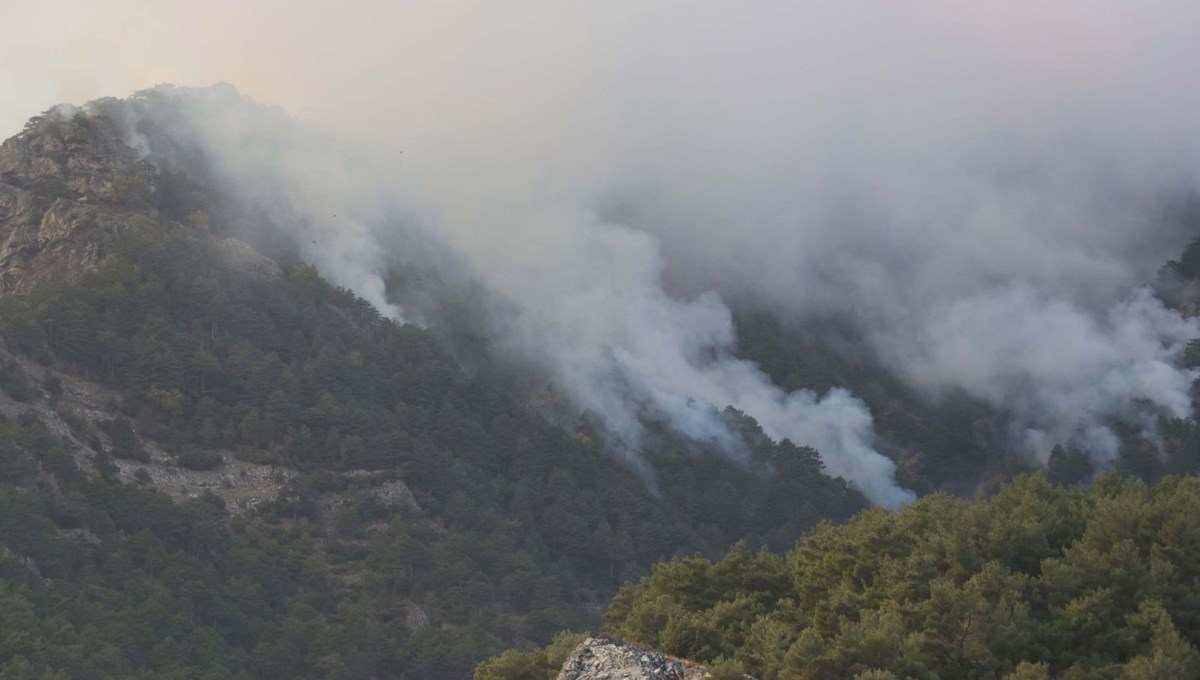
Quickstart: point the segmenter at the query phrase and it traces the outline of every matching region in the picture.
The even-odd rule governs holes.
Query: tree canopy
[[[568,429],[534,413],[500,373],[483,366],[466,373],[428,331],[383,319],[368,303],[323,281],[310,267],[292,263],[277,276],[264,276],[233,264],[217,243],[156,228],[151,220],[116,245],[99,270],[76,283],[52,284],[0,299],[0,329],[9,352],[59,373],[99,382],[116,396],[104,420],[74,412],[57,377],[38,386],[15,360],[0,364],[0,386],[18,403],[63,412],[77,441],[91,442],[98,459],[72,461],[80,453],[30,420],[0,426],[0,563],[0,606],[9,643],[0,642],[0,672],[48,677],[467,677],[478,660],[508,647],[546,643],[558,629],[595,627],[599,610],[623,581],[643,575],[654,561],[698,551],[714,558],[738,538],[781,549],[822,518],[846,518],[864,503],[842,480],[824,476],[816,452],[759,436],[744,464],[658,431],[647,455],[660,475],[657,491],[608,455],[587,421]],[[225,475],[229,456],[293,471],[295,478],[254,508],[227,508],[215,495],[177,502],[148,488],[152,474],[116,478],[116,465],[149,466],[152,451],[165,452],[168,465]],[[378,489],[387,482],[401,482],[412,492],[413,504],[385,502]],[[758,426],[734,411],[727,414],[753,434]]]
[[[1154,485],[1108,473],[1087,488],[1055,486],[1037,474],[1019,477],[988,499],[971,501],[935,493],[894,514],[879,509],[865,510],[844,526],[822,523],[784,556],[738,544],[719,561],[685,557],[656,565],[651,575],[622,588],[605,615],[610,634],[703,662],[732,659],[762,680],[800,678],[1183,678],[1200,676],[1200,529],[1194,520],[1200,510],[1200,479],[1168,477]]]

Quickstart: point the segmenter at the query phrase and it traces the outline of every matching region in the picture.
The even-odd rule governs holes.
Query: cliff
[[[116,124],[108,117],[87,115],[69,107],[59,107],[31,120],[23,132],[0,144],[0,293],[26,292],[47,281],[73,281],[96,268],[115,240],[142,221],[157,217],[152,202],[155,189],[155,169],[124,141]]]

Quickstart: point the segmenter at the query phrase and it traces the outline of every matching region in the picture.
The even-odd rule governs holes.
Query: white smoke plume
[[[385,210],[379,199],[382,189],[369,157],[350,155],[329,136],[312,129],[300,127],[282,111],[265,107],[241,96],[233,86],[223,84],[205,89],[179,89],[165,85],[133,96],[126,106],[100,100],[93,107],[118,118],[131,145],[168,170],[214,173],[222,189],[263,218],[292,230],[299,251],[333,283],[354,291],[388,317],[403,322],[401,310],[387,299],[383,275],[386,259],[371,229],[380,227]],[[176,144],[155,146],[142,129],[149,123]],[[198,151],[203,159],[203,169],[191,157]]]
[[[482,226],[503,237],[487,246],[487,261],[472,260],[473,273],[514,306],[492,326],[499,348],[522,361],[540,365],[577,406],[594,414],[620,439],[619,449],[651,484],[654,473],[635,452],[644,442],[643,419],[664,423],[679,434],[738,456],[745,448],[717,414],[730,405],[756,418],[769,436],[818,447],[831,473],[844,477],[876,502],[893,507],[915,498],[893,481],[894,463],[873,450],[871,416],[863,403],[841,389],[822,396],[803,390],[789,394],[776,387],[753,363],[735,357],[735,333],[730,310],[711,291],[683,300],[663,290],[663,262],[655,238],[641,231],[603,222],[576,202],[522,206],[490,218],[439,213],[427,221],[454,248],[478,258],[477,247],[456,241],[465,234],[473,245]],[[125,105],[100,102],[94,108],[119,117],[132,143],[165,169],[187,171],[197,148],[220,186],[272,222],[292,228],[303,254],[334,282],[356,291],[390,317],[402,320],[401,310],[387,299],[383,283],[387,261],[375,234],[396,228],[388,196],[397,181],[373,154],[351,155],[322,136],[240,96],[229,86],[198,90],[164,87],[138,94]],[[485,205],[503,209],[507,198],[497,195]],[[448,227],[442,220],[458,218],[471,222]]]
[[[785,394],[738,355],[728,304],[796,321],[833,317],[847,324],[884,365],[935,400],[964,393],[1010,414],[1015,444],[1043,457],[1054,443],[1075,442],[1101,462],[1115,455],[1114,420],[1152,428],[1155,416],[1189,414],[1192,373],[1176,367],[1181,346],[1200,330],[1140,290],[1192,235],[1168,216],[1173,203],[1200,185],[1200,92],[1191,73],[1200,56],[1200,5],[1182,0],[915,2],[665,2],[356,3],[213,2],[186,8],[117,0],[101,9],[17,1],[24,25],[0,28],[0,71],[0,80],[41,108],[49,91],[75,101],[167,80],[189,84],[223,80],[381,150],[370,163],[329,143],[280,136],[278,127],[208,110],[200,131],[237,185],[262,193],[262,182],[308,225],[297,241],[330,277],[397,315],[382,298],[384,229],[398,209],[461,258],[471,273],[517,309],[491,324],[497,343],[551,372],[560,388],[636,446],[642,418],[658,418],[688,436],[720,442],[727,434],[712,413],[729,403],[757,418],[769,434],[818,447],[830,469],[889,506],[911,497],[893,483],[891,462],[874,452],[871,418],[863,403],[844,392]],[[52,43],[63,49],[31,61],[21,46]],[[73,11],[87,20],[57,22],[52,14]],[[153,27],[191,26],[188,37]],[[36,26],[57,34],[37,43]]]

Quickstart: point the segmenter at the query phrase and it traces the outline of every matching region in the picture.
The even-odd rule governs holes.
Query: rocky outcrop
[[[589,638],[581,644],[563,665],[557,680],[698,680],[711,677],[708,671],[702,666],[655,652],[641,650],[631,645],[624,645],[601,639]]]
[[[278,264],[238,238],[214,234],[203,210],[171,220],[159,208],[182,193],[177,185],[173,194],[163,174],[128,142],[138,134],[128,132],[109,115],[94,107],[84,110],[61,106],[31,120],[23,132],[0,144],[0,294],[28,292],[44,283],[54,281],[71,282],[96,269],[124,234],[146,228],[173,229],[198,237],[212,238],[219,251],[231,262],[260,278],[278,278],[282,274]]]
[[[27,358],[14,354],[0,340],[0,363],[16,366],[32,387],[30,397],[19,402],[0,388],[0,417],[15,420],[31,415],[71,448],[77,465],[82,470],[96,473],[96,455],[107,449],[97,435],[99,424],[121,416],[117,406],[121,396],[102,385],[37,363]],[[148,456],[146,461],[111,459],[117,479],[129,483],[144,483],[177,498],[192,498],[208,491],[223,499],[233,512],[253,512],[261,503],[272,501],[299,475],[296,471],[282,466],[253,463],[237,459],[230,451],[218,451],[223,463],[213,470],[195,470],[180,466],[175,457],[157,442],[142,438],[141,443]],[[385,506],[402,505],[419,511],[412,493],[401,480],[381,480],[374,491]],[[59,392],[55,397],[42,388],[50,378],[59,383]]]
[[[0,293],[26,292],[46,281],[74,280],[98,266],[114,240],[143,220],[153,219],[154,169],[126,144],[115,122],[103,116],[91,116],[63,106],[31,121],[24,131],[0,144]]]

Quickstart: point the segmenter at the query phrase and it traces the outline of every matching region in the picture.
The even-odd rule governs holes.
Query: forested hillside
[[[640,402],[638,451],[619,439],[602,419],[535,385],[476,331],[471,286],[401,265],[391,268],[387,294],[435,301],[444,307],[429,329],[383,317],[378,307],[329,282],[301,256],[285,218],[223,195],[202,162],[156,167],[127,144],[117,123],[99,111],[122,106],[111,99],[90,112],[49,112],[3,146],[0,189],[0,564],[0,677],[359,677],[462,678],[482,659],[507,648],[532,649],[564,630],[595,630],[612,595],[665,559],[651,578],[621,590],[609,611],[610,632],[735,674],[739,667],[763,677],[835,677],[873,667],[916,676],[1002,677],[1025,662],[1111,674],[1163,655],[1190,665],[1187,597],[1162,588],[1190,586],[1190,548],[1159,556],[1153,524],[1128,547],[1161,588],[1130,596],[1109,583],[1109,566],[1069,562],[1105,504],[1142,493],[1149,507],[1193,484],[1172,479],[1152,491],[1105,476],[1085,494],[1026,479],[977,505],[937,494],[896,516],[871,509],[843,530],[823,524],[786,560],[757,548],[782,552],[821,521],[844,522],[868,504],[845,480],[825,474],[820,451],[766,435],[757,421],[731,407],[685,404],[735,441],[689,436],[653,401]],[[838,430],[852,440],[867,433],[880,451],[858,460],[898,464],[896,479],[907,489],[986,495],[1036,462],[1013,451],[1003,412],[971,398],[932,400],[826,333],[744,310],[734,316],[739,344],[720,364],[786,405],[844,384],[862,396],[876,420]],[[1195,420],[1163,416],[1157,432],[1116,421],[1118,472],[1148,479],[1200,470],[1200,443]],[[502,678],[549,672],[572,636],[549,652],[511,653],[481,670]],[[1059,445],[1045,472],[1054,483],[1087,482],[1097,471],[1083,451]],[[1117,630],[1109,644],[1089,648],[1079,616]],[[144,128],[165,155],[185,156],[196,149],[172,146],[168,128]],[[1175,305],[1184,309],[1190,269],[1178,264]],[[1155,514],[1173,533],[1189,506]],[[1195,344],[1183,361],[1200,366]],[[1055,558],[1073,566],[1044,571]]]
[[[112,419],[96,422],[77,412],[53,379],[38,385],[15,360],[6,367],[3,386],[16,405],[47,405],[63,413],[76,439],[90,444],[77,469],[68,446],[45,433],[32,417],[6,424],[5,586],[20,622],[5,626],[4,669],[47,668],[70,677],[234,677],[465,677],[476,660],[507,646],[545,640],[561,628],[595,626],[595,613],[622,581],[642,574],[651,562],[678,553],[717,554],[738,538],[779,546],[824,517],[846,517],[863,503],[843,482],[823,476],[814,452],[760,438],[751,464],[739,467],[712,453],[668,442],[652,453],[662,481],[657,495],[581,429],[568,432],[539,418],[493,377],[465,374],[426,331],[382,319],[371,305],[329,285],[303,264],[272,274],[246,267],[215,242],[174,231],[162,220],[150,221],[116,242],[100,269],[74,284],[47,285],[0,301],[0,325],[10,351],[49,371],[96,380],[118,395]],[[220,470],[236,458],[300,473],[272,498],[232,514],[215,495],[177,505],[159,493],[137,486],[139,464]],[[412,491],[412,503],[389,503],[378,491],[381,481],[397,480]]]
[[[609,634],[760,679],[922,678],[1091,679],[1193,678],[1200,673],[1200,532],[1194,520],[1200,510],[1200,480],[1170,476],[1153,485],[1107,473],[1087,488],[1054,486],[1035,474],[1019,477],[988,499],[971,501],[935,493],[896,513],[867,510],[842,527],[824,523],[784,555],[737,546],[716,563],[696,556],[656,565],[651,576],[623,587],[605,614]],[[476,678],[555,677],[537,674],[537,656],[509,655],[480,667]]]
[[[1200,88],[1200,0],[1013,2],[755,0],[272,1],[0,0],[0,680],[386,680],[1200,680]]]

